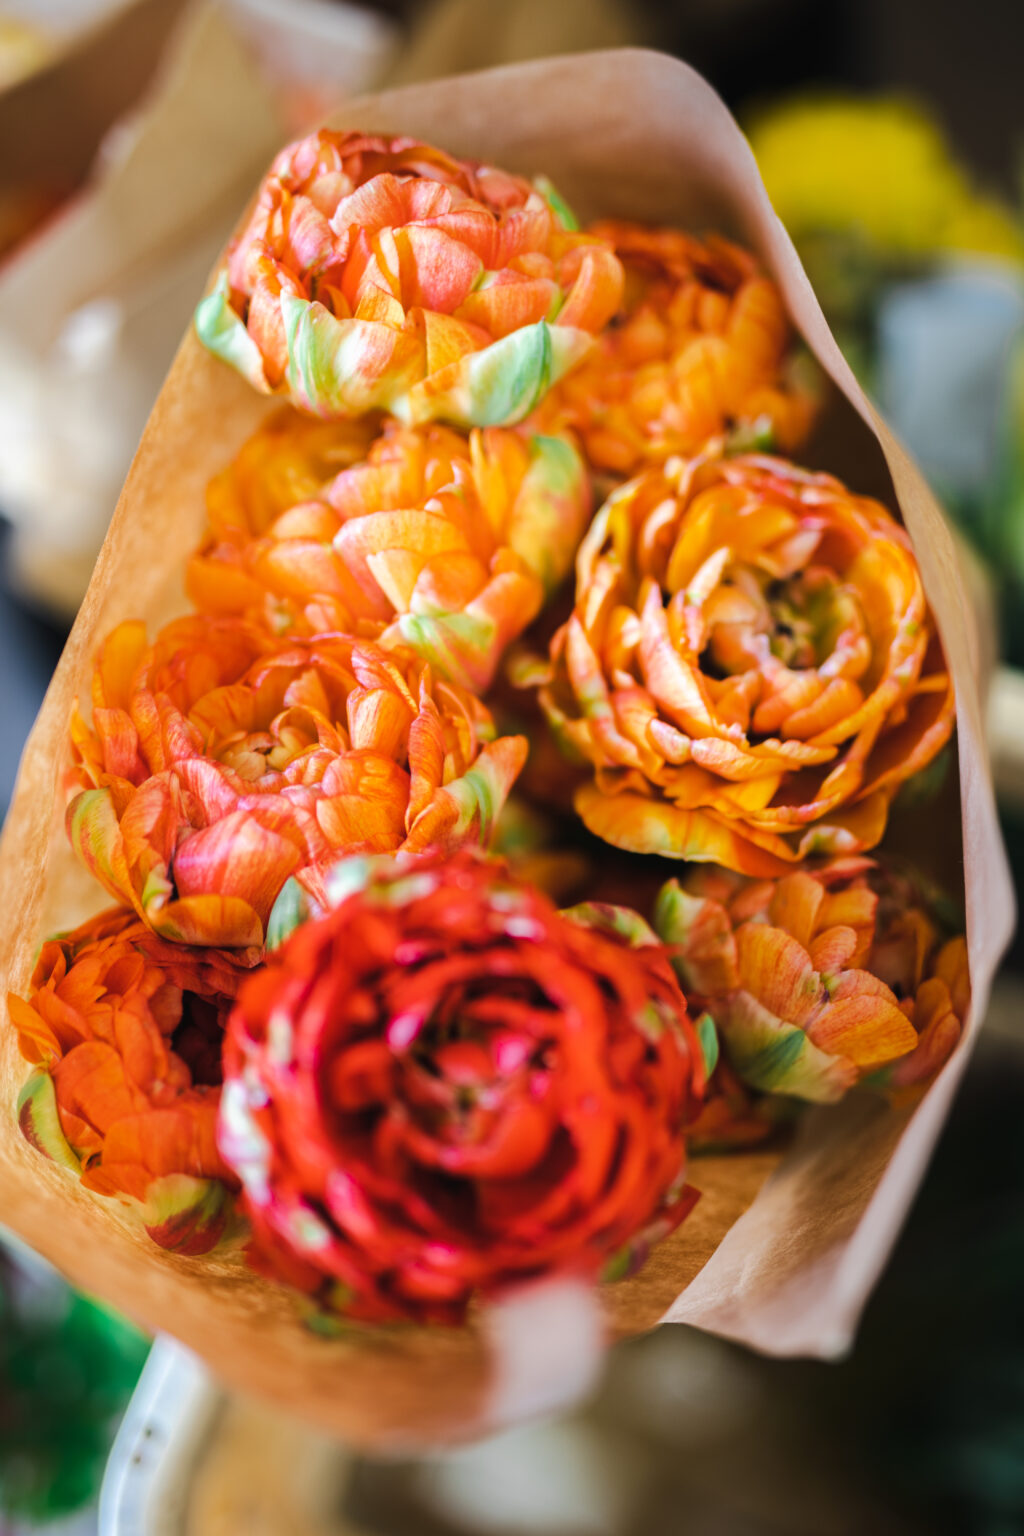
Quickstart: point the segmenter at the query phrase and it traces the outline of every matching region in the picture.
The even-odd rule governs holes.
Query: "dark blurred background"
[[[560,0],[399,0],[363,8],[317,0],[232,0],[217,17],[175,0],[103,5],[102,0],[0,0],[0,751],[0,815],[10,799],[19,755],[85,584],[131,453],[204,273],[274,144],[315,119],[340,94],[548,53],[637,42],[675,53],[706,74],[750,133],[764,173],[848,357],[918,456],[981,563],[999,654],[989,706],[999,801],[1019,889],[1024,878],[1024,7],[1019,0],[682,0]],[[898,1251],[870,1306],[853,1357],[839,1365],[765,1361],[678,1327],[618,1349],[595,1401],[568,1417],[446,1457],[383,1464],[350,1456],[207,1387],[212,1430],[202,1451],[182,1452],[178,1478],[194,1489],[160,1530],[216,1532],[621,1536],[898,1532],[1024,1533],[1024,951],[1018,941],[950,1124]],[[96,1494],[115,1424],[143,1362],[148,1343],[11,1247],[0,1262],[0,1532],[43,1528],[83,1536],[97,1530]],[[173,216],[159,238],[137,231],[92,257],[87,271],[56,283],[105,199],[153,150],[145,134],[185,78],[208,144],[224,143],[224,179],[200,190],[186,163],[166,185]],[[213,79],[231,78],[231,112],[247,114],[245,136],[218,118]]]

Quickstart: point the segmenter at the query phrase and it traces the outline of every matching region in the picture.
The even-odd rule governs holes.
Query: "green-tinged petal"
[[[278,948],[296,928],[309,919],[311,912],[311,903],[307,892],[294,877],[288,877],[272,908],[268,922],[266,944],[268,951]]]
[[[673,963],[685,990],[713,996],[730,991],[739,984],[735,938],[728,913],[720,903],[684,891],[677,880],[671,880],[662,887],[655,904],[654,927],[661,939],[674,948]]]
[[[499,814],[526,759],[528,745],[524,737],[503,737],[485,747],[468,771],[439,790],[413,823],[404,846],[408,852],[421,852],[433,847],[455,849],[467,843],[488,844]]]
[[[77,1173],[81,1171],[81,1164],[65,1137],[60,1119],[53,1079],[46,1073],[34,1073],[23,1087],[17,1099],[17,1112],[19,1128],[27,1141],[37,1150],[56,1163]]]
[[[446,788],[458,806],[460,814],[451,834],[456,843],[463,841],[466,837],[475,835],[482,845],[486,845],[512,783],[500,762],[496,762],[486,749],[469,771]]]
[[[467,658],[487,657],[493,650],[495,643],[495,625],[476,614],[464,612],[455,614],[431,615],[406,613],[401,615],[394,626],[404,642],[435,669],[440,676],[447,678],[462,686],[471,686],[471,680],[467,675]]]
[[[443,420],[462,427],[511,425],[523,419],[539,403],[549,388],[581,360],[593,343],[591,335],[570,327],[550,326],[546,320],[516,330],[479,351],[467,355],[411,389],[405,399],[391,406],[397,416],[414,424],[430,420]]]
[[[381,865],[381,859],[360,855],[342,859],[333,867],[327,879],[326,886],[328,902],[332,909],[338,907],[351,896],[365,890],[373,881]]]
[[[558,220],[564,230],[572,232],[579,230],[580,225],[572,209],[548,177],[541,175],[534,178],[533,185]]]
[[[514,516],[509,531],[509,544],[539,579],[549,595],[570,571],[591,507],[589,482],[584,460],[569,438],[537,435],[530,440],[531,461],[516,500]]]
[[[740,992],[715,1011],[715,1021],[728,1052],[730,1063],[744,1083],[763,1092],[785,1094],[813,1102],[826,1103],[838,1101],[853,1084],[857,1072],[844,1060],[826,1054],[813,1045],[800,1028],[782,1022],[745,992]]]
[[[430,895],[437,887],[438,879],[432,872],[417,869],[415,863],[394,855],[360,856],[346,858],[336,865],[327,878],[327,896],[332,911],[353,896],[361,894],[368,900],[393,909]]]
[[[576,810],[589,830],[601,839],[630,852],[659,855],[680,860],[710,862],[760,878],[771,878],[786,872],[787,863],[743,837],[741,824],[733,829],[700,810],[687,809],[631,791],[606,796],[594,783],[577,789],[574,799]]]
[[[563,916],[581,925],[625,939],[632,948],[659,944],[658,936],[642,917],[630,908],[608,903],[584,902],[563,910]]]
[[[244,949],[254,946],[262,947],[264,942],[263,928],[258,915],[244,898],[211,894],[201,894],[167,902],[159,901],[151,905],[143,904],[143,915],[153,931],[172,942],[198,946],[226,947]]]
[[[146,1233],[162,1248],[187,1256],[196,1256],[211,1251],[222,1238],[231,1210],[231,1196],[225,1185],[218,1180],[200,1179],[184,1174],[170,1174],[152,1181],[148,1188],[144,1219]]]
[[[512,687],[523,690],[537,688],[551,682],[551,664],[549,658],[523,648],[515,648],[507,654],[505,673]]]
[[[421,367],[417,343],[409,334],[377,321],[337,318],[324,306],[283,292],[280,301],[287,342],[287,377],[293,401],[319,416],[348,416],[391,405],[393,400],[401,397]]]
[[[439,882],[436,874],[428,870],[418,870],[414,868],[404,875],[395,873],[398,866],[395,861],[388,859],[388,870],[381,868],[379,881],[374,884],[370,892],[370,898],[391,909],[398,909],[427,898],[437,889]]]
[[[262,393],[271,393],[260,352],[241,319],[230,304],[228,279],[226,271],[222,271],[212,292],[201,300],[195,311],[194,322],[198,337],[206,348],[238,371],[251,385]]]
[[[719,1045],[718,1034],[712,1016],[705,1011],[697,1020],[695,1027],[704,1062],[704,1081],[708,1081],[716,1068],[719,1057]]]
[[[120,901],[130,905],[137,905],[126,859],[121,831],[109,788],[85,790],[76,796],[67,809],[66,830],[71,845],[79,859],[110,894]]]

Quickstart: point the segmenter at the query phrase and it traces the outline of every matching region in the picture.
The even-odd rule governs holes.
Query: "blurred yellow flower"
[[[749,138],[774,207],[798,245],[803,236],[828,231],[855,231],[877,251],[899,259],[917,260],[955,251],[989,255],[1024,264],[1024,225],[1008,206],[975,190],[938,124],[920,106],[901,98],[822,96],[789,101],[767,110],[750,124]]]

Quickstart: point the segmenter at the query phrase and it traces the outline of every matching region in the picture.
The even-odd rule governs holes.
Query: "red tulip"
[[[696,1198],[684,1183],[683,1124],[703,1086],[703,1056],[666,952],[638,917],[611,907],[560,915],[546,897],[512,878],[501,864],[464,851],[453,856],[341,864],[336,874],[337,909],[298,928],[243,990],[228,1028],[220,1138],[221,1151],[243,1180],[257,1266],[355,1318],[460,1322],[473,1295],[490,1294],[518,1279],[569,1269],[593,1277],[610,1265],[613,1272],[680,1221]]]

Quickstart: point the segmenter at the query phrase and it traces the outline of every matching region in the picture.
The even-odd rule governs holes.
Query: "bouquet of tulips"
[[[972,710],[963,724],[964,614],[946,626],[899,510],[804,462],[823,391],[764,256],[715,232],[687,233],[661,184],[641,219],[534,137],[515,174],[474,137],[465,81],[458,155],[419,136],[424,90],[366,106],[365,126],[317,131],[278,154],[211,283],[136,461],[67,669],[88,682],[36,749],[60,783],[62,827],[24,797],[10,848],[42,847],[57,924],[9,994],[24,1180],[42,1177],[111,1256],[97,1261],[107,1290],[185,1336],[219,1360],[270,1317],[308,1409],[321,1412],[343,1369],[350,1408],[332,1419],[368,1431],[364,1393],[401,1395],[426,1358],[474,1374],[461,1345],[517,1297],[565,1282],[628,1296],[610,1309],[623,1330],[653,1322],[715,1254],[782,1154],[814,1126],[878,1163],[843,1209],[855,1228],[903,1128],[956,1051],[990,964],[963,936],[963,896],[891,851],[915,799],[928,799],[959,713],[964,781],[997,903],[1001,872]],[[510,76],[529,94],[560,70],[574,88],[618,59],[635,95],[653,69],[682,93],[682,141],[694,155],[689,110],[711,94],[677,65],[634,55],[563,61]],[[567,171],[599,218],[579,219],[548,173]],[[271,1358],[228,1372],[266,1390],[277,1368]],[[788,1161],[747,1213],[771,1218]],[[27,881],[19,925],[49,916]],[[776,1213],[775,1243],[793,1245],[800,1224]],[[423,1423],[406,1398],[387,1425]]]

